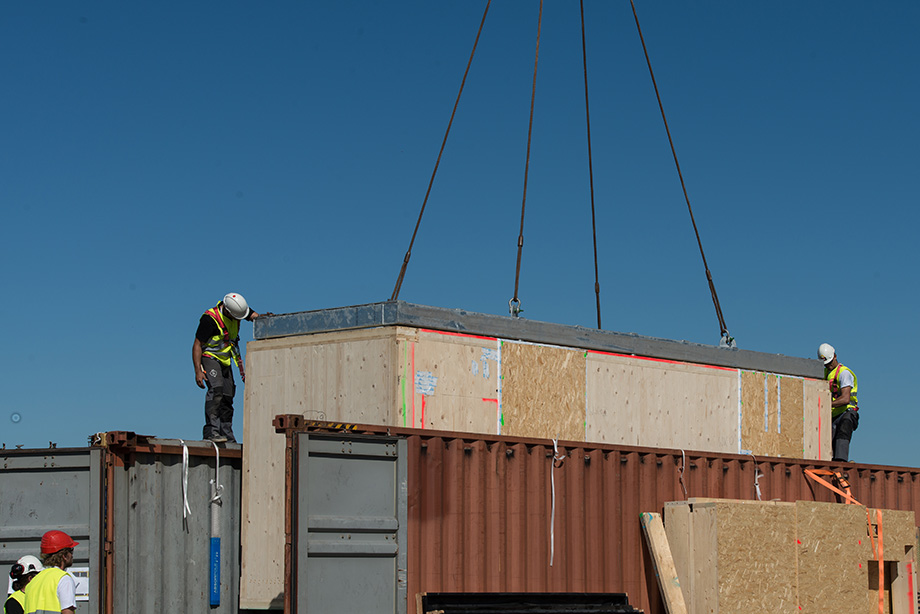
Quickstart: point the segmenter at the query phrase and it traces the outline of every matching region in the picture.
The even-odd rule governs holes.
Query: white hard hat
[[[835,351],[834,347],[827,343],[822,343],[818,349],[818,358],[822,360],[825,365],[829,364],[833,359],[835,355]]]
[[[251,312],[251,311],[245,298],[241,295],[237,293],[228,293],[223,299],[223,303],[230,316],[238,320],[243,320],[247,318]]]
[[[45,568],[43,566],[36,556],[29,555],[25,555],[16,562],[23,566],[23,575],[40,572]]]

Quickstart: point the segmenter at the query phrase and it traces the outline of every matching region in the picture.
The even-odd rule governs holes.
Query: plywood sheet
[[[793,612],[797,610],[794,582],[796,570],[794,553],[795,541],[795,505],[782,503],[742,504],[731,502],[715,503],[718,517],[719,612]]]
[[[550,437],[578,441],[585,441],[585,351],[563,348],[504,341],[501,347],[502,382],[501,387],[502,413],[503,419],[502,434],[526,437]]]
[[[868,562],[872,557],[868,541],[866,510],[863,506],[801,501],[796,503],[796,518],[799,604],[803,614],[814,614],[832,612],[843,614],[866,614],[872,610],[867,609],[867,584]]]
[[[720,573],[722,571],[718,557],[718,518],[716,504],[694,506],[691,515],[691,530],[693,557],[692,571],[693,599],[690,609],[691,613],[719,614]]]
[[[398,346],[398,354],[400,362],[396,409],[400,425],[421,428],[491,434],[499,433],[501,364],[498,339],[429,331],[413,331],[404,328]]]
[[[760,455],[790,458],[801,458],[804,453],[804,398],[803,379],[761,372],[741,371],[741,441],[742,449]]]
[[[673,560],[688,611],[692,613],[693,593],[693,576],[692,572],[693,552],[691,548],[692,539],[691,534],[690,513],[691,505],[687,502],[667,502],[664,508],[664,516],[665,530],[671,550]]]
[[[803,422],[804,426],[803,441],[804,449],[803,458],[809,459],[828,460],[832,459],[831,441],[830,394],[827,382],[822,380],[806,379],[803,382]]]
[[[391,327],[356,331],[251,342],[247,345],[243,460],[242,559],[240,602],[242,608],[264,609],[281,603],[283,593],[284,437],[275,433],[272,421],[277,414],[301,414],[311,419],[383,424],[392,424],[395,405],[395,330]]]
[[[738,389],[737,370],[593,352],[587,354],[587,402],[586,415],[588,440],[609,443],[668,447],[738,453]]]

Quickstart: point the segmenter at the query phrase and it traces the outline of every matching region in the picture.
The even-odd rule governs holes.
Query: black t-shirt
[[[11,595],[7,600],[5,604],[5,610],[4,610],[6,614],[24,614],[23,608]]]
[[[198,327],[195,336],[202,344],[206,344],[212,337],[221,335],[220,331],[216,323],[212,317],[206,314],[203,314],[200,319]]]

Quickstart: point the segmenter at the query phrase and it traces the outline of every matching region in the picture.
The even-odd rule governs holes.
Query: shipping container
[[[283,544],[281,509],[283,442],[270,427],[274,415],[296,413],[309,420],[337,421],[518,437],[555,438],[582,442],[677,448],[791,458],[830,459],[830,397],[820,361],[677,341],[392,301],[373,304],[259,318],[254,323],[255,340],[248,344],[244,434],[245,448],[242,607],[261,609],[280,606]],[[265,547],[274,555],[267,561]]]
[[[663,512],[667,503],[709,499],[836,503],[838,495],[807,476],[806,469],[843,470],[852,485],[852,496],[867,507],[911,512],[907,534],[917,537],[913,519],[920,508],[919,469],[825,462],[694,451],[430,431],[418,429],[310,422],[297,415],[277,416],[275,426],[286,438],[285,554],[286,612],[330,611],[320,607],[328,597],[317,579],[335,578],[335,593],[349,611],[413,614],[419,593],[627,593],[631,604],[649,614],[665,613],[640,521],[641,512]],[[354,573],[364,565],[374,574]],[[756,561],[757,551],[745,554]]]
[[[78,542],[74,565],[80,588],[78,611],[82,614],[156,614],[167,611],[208,614],[239,613],[241,450],[237,444],[216,449],[210,443],[147,438],[126,432],[98,433],[91,448],[4,450],[0,453],[0,569],[6,569],[24,554],[38,555],[41,536],[47,529],[65,530]],[[219,485],[217,529],[220,536],[219,558],[211,559],[211,509],[213,484]],[[211,565],[217,563],[214,577],[220,584],[212,584]],[[211,605],[212,589],[219,604]]]

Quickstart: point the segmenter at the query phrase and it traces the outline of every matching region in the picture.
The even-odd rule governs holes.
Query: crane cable
[[[419,215],[392,294],[390,300],[393,301],[397,300],[399,295],[414,244],[433,184],[458,106],[480,37],[492,0],[488,0],[482,18],[466,68],[463,76],[459,90],[441,146],[421,208]]]
[[[731,348],[735,347],[734,338],[730,336],[726,326],[719,302],[713,279],[707,263],[685,184],[680,168],[676,151],[666,118],[657,83],[655,79],[646,45],[641,29],[634,2],[630,0],[631,6],[638,32],[645,56],[666,132],[679,177],[684,196],[686,201],[703,262],[713,302],[719,323],[721,334],[720,346]]]
[[[585,92],[587,139],[591,211],[593,244],[594,252],[595,285],[597,320],[597,328],[601,330],[601,313],[597,245],[593,172],[589,105],[585,26],[584,11],[584,0],[580,0],[580,5],[582,40]]]
[[[536,87],[540,40],[542,22],[543,0],[540,0],[536,44],[530,113],[527,144],[524,175],[520,230],[519,235],[514,290],[513,298],[509,302],[509,311],[513,317],[518,317],[521,311],[521,302],[518,295],[520,271],[523,243],[524,220],[527,190],[532,133],[534,105]]]

